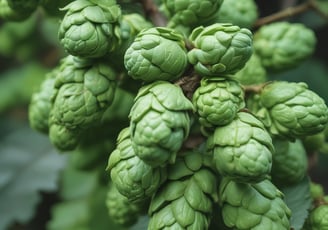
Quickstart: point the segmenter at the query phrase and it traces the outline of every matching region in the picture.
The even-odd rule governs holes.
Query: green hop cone
[[[261,60],[256,53],[253,53],[253,54],[247,62],[245,66],[232,77],[237,80],[243,85],[248,85],[259,84],[263,83],[267,81],[267,74],[266,70],[262,65]]]
[[[232,79],[226,78],[203,78],[200,83],[200,86],[198,87],[193,95],[193,103],[197,112],[199,116],[199,122],[203,127],[212,129],[218,126],[226,125],[232,121],[236,116],[237,112],[245,106],[244,99],[244,94],[243,90],[238,82]]]
[[[40,132],[44,133],[48,133],[49,129],[49,124],[48,124],[50,112],[52,107],[52,99],[55,94],[56,96],[56,89],[54,88],[55,82],[55,77],[59,70],[55,69],[47,74],[46,78],[42,83],[39,90],[32,95],[28,111],[29,123],[32,128]]]
[[[328,121],[328,109],[323,99],[314,92],[308,89],[307,84],[303,82],[295,83],[296,82],[276,81],[266,85],[262,90],[260,94],[260,103],[264,108],[258,112],[266,122],[269,129],[272,134],[293,139],[298,137],[302,137],[315,134],[323,131]]]
[[[85,58],[94,58],[103,56],[117,47],[120,41],[119,22],[121,15],[120,7],[112,0],[107,1],[105,0],[76,0],[64,7],[63,10],[67,11],[61,22],[58,35],[61,43],[69,54]]]
[[[187,53],[182,35],[181,35],[172,29],[164,27],[155,27],[153,28],[145,29],[140,32],[127,50],[124,57],[124,64],[130,76],[134,79],[139,79],[148,82],[159,80],[173,80],[179,78],[184,72],[188,64],[187,57]]]
[[[168,13],[169,19],[168,27],[174,27],[178,25],[189,26],[191,27],[199,25],[206,21],[216,14],[221,5],[224,0],[205,0],[201,1],[195,0],[183,0],[179,1],[169,0],[164,0],[163,3],[165,10]]]
[[[143,162],[135,153],[132,146],[132,142],[130,138],[130,128],[124,128],[120,133],[117,139],[117,147],[110,155],[107,168],[110,172],[110,175],[113,183],[121,194],[125,196],[129,201],[134,202],[139,202],[148,199],[153,195],[160,185],[166,178],[166,168],[153,168],[149,165]]]
[[[168,178],[167,180],[154,195],[150,203],[149,210],[150,219],[148,227],[149,230],[170,229],[208,229],[211,218],[213,204],[217,199],[217,177],[212,170],[210,165],[207,164],[205,156],[196,150],[194,151],[185,152],[179,156],[175,164],[168,167]]]
[[[140,89],[135,99],[135,102],[129,113],[131,137],[136,155],[153,167],[166,165],[168,163],[174,163],[177,151],[181,148],[183,141],[188,137],[191,124],[190,112],[193,111],[193,104],[184,95],[180,87],[165,81],[156,81],[156,82],[146,85]]]
[[[254,50],[260,57],[264,67],[271,71],[283,71],[294,67],[300,64],[304,60],[311,56],[315,49],[316,39],[314,32],[300,23],[290,23],[285,21],[283,22],[276,22],[262,26],[254,35]]]
[[[115,72],[106,64],[99,62],[90,62],[72,57],[73,56],[68,56],[62,63],[60,67],[58,77],[56,78],[55,87],[57,90],[57,94],[54,99],[52,111],[52,122],[65,126],[70,129],[86,129],[100,122],[104,112],[112,103],[116,86],[115,80],[116,76]]]
[[[307,172],[307,157],[306,152],[300,140],[295,140],[295,142],[291,142],[284,140],[274,139],[273,144],[274,142],[275,152],[273,155],[273,160],[271,174],[273,183],[278,186],[282,186],[295,184],[299,182],[303,179]]]
[[[324,198],[325,194],[323,186],[321,184],[313,182],[314,181],[311,181],[310,186],[310,190],[311,196],[313,200],[322,200],[320,199]]]
[[[2,19],[10,21],[22,21],[28,18],[32,13],[30,10],[24,11],[16,10],[11,8],[9,4],[9,0],[0,0],[0,19]]]
[[[258,17],[258,10],[256,2],[253,0],[224,0],[216,16],[216,22],[225,23],[230,23],[234,25],[236,25],[242,28],[252,28],[253,24],[254,24]]]
[[[116,223],[126,227],[131,226],[136,223],[139,217],[143,210],[142,203],[131,203],[126,197],[121,194],[113,184],[111,184],[108,191],[106,200],[106,204],[108,211],[110,219]]]
[[[51,142],[58,150],[63,151],[70,151],[76,149],[76,148],[79,144],[81,138],[83,134],[80,130],[73,129],[69,129],[65,126],[53,123],[52,123],[49,128],[49,138]]]
[[[207,150],[209,154],[213,155],[213,159],[217,169],[221,175],[231,178],[239,182],[258,182],[264,180],[269,174],[271,170],[273,149],[272,140],[261,121],[251,114],[246,112],[239,112],[234,120],[230,123],[224,126],[217,127],[212,135],[207,139]]]
[[[242,69],[252,54],[252,34],[250,30],[230,24],[216,23],[206,27],[201,26],[194,29],[189,38],[194,48],[188,52],[188,60],[193,65],[196,72],[202,76],[220,76],[233,74]]]
[[[8,4],[14,11],[23,12],[31,12],[35,11],[38,6],[39,2],[39,0],[7,0]]]
[[[328,206],[327,204],[323,204],[311,210],[309,215],[304,226],[303,225],[303,230],[328,230]]]
[[[276,230],[286,230],[290,229],[289,218],[291,215],[291,211],[284,202],[282,192],[277,189],[268,179],[261,182],[253,184],[244,183],[240,183],[224,178],[221,182],[219,189],[219,197],[222,210],[222,214],[225,225],[232,229],[241,230],[255,229]]]

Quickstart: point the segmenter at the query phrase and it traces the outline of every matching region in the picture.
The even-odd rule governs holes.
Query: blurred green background
[[[46,14],[43,10],[39,10],[26,20],[21,22],[7,22],[0,19],[0,216],[0,230],[39,229],[44,229],[48,228],[61,230],[70,229],[100,229],[121,229],[114,225],[108,217],[104,202],[108,177],[105,171],[108,153],[104,153],[100,167],[90,170],[79,170],[71,166],[71,155],[59,153],[53,147],[46,136],[38,133],[30,128],[28,122],[28,104],[32,93],[36,90],[46,74],[57,65],[60,59],[66,55],[59,43],[57,37],[59,18]],[[317,37],[317,47],[313,57],[298,67],[283,73],[270,75],[270,79],[307,82],[308,86],[328,102],[328,21],[313,11],[309,11],[287,19],[292,22],[301,22],[313,29]],[[312,159],[315,165],[309,172],[313,181],[323,184],[328,193],[328,167],[328,155],[318,154],[316,158]],[[276,12],[287,6],[301,3],[304,1],[263,1],[257,0],[261,18]],[[133,229],[143,229],[142,223]]]

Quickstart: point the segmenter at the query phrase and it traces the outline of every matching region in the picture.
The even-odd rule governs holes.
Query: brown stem
[[[160,13],[157,6],[153,1],[154,0],[140,0],[141,3],[143,7],[143,9],[146,15],[146,18],[148,18],[152,21],[155,26],[165,26],[167,23],[167,21],[163,14]]]
[[[326,18],[327,18],[327,15],[322,12],[315,2],[315,0],[310,0],[308,1],[296,6],[286,8],[283,10],[268,16],[258,19],[256,23],[254,25],[255,29],[263,25],[276,21],[288,18],[305,12],[312,9],[322,16]]]
[[[243,88],[246,94],[247,93],[253,93],[257,94],[260,93],[264,86],[265,86],[271,82],[265,82],[265,83],[250,85],[244,85]]]
[[[180,86],[187,98],[191,99],[195,91],[198,87],[199,86],[201,77],[199,75],[192,73],[191,74],[187,74],[183,77],[179,79],[174,83],[179,86]]]

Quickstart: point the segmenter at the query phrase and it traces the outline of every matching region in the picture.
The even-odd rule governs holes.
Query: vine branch
[[[268,16],[258,19],[256,23],[254,25],[255,29],[263,25],[276,21],[288,18],[305,12],[311,10],[313,10],[324,18],[328,19],[328,15],[323,12],[318,5],[317,5],[315,0],[310,0],[308,1],[296,6],[286,8],[283,10]]]
[[[155,4],[153,0],[140,0],[141,3],[144,11],[146,15],[146,18],[148,18],[152,21],[155,26],[164,26],[167,24],[167,20],[166,19],[163,15],[158,9],[157,5]]]

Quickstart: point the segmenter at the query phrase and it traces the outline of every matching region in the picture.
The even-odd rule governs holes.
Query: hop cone
[[[143,208],[141,204],[131,203],[126,197],[119,193],[118,189],[113,185],[111,185],[109,189],[107,194],[106,205],[107,206],[109,215],[114,222],[119,224],[123,226],[130,226],[136,223],[141,213]]]
[[[11,7],[9,4],[9,0],[0,0],[0,19],[3,18],[1,19],[12,21],[22,21],[26,19],[31,15],[33,11],[32,12],[29,10],[23,11],[25,10],[16,10],[12,8]]]
[[[240,230],[256,229],[275,230],[285,230],[290,229],[289,223],[289,219],[291,212],[283,200],[283,194],[268,180],[253,184],[240,183],[224,178],[221,183],[219,189],[220,204],[222,208],[222,214],[224,222],[229,228]]]
[[[70,151],[75,149],[78,145],[82,136],[83,135],[81,130],[73,129],[69,129],[65,126],[54,123],[50,125],[49,130],[49,138],[51,142],[58,150],[63,151]]]
[[[179,34],[172,29],[163,27],[154,27],[156,28],[145,29],[141,31],[127,50],[124,57],[124,64],[130,76],[135,79],[139,79],[148,82],[159,80],[171,80],[179,78],[184,72],[187,66],[187,55],[182,35]]]
[[[120,35],[118,22],[121,15],[120,7],[113,1],[99,0],[75,0],[62,9],[67,11],[60,25],[59,32],[59,38],[61,43],[69,54],[76,56],[87,58],[94,58],[103,56],[118,46]]]
[[[116,75],[109,66],[98,62],[84,62],[84,60],[80,62],[75,58],[68,56],[61,65],[60,69],[60,73],[56,79],[55,87],[58,91],[54,101],[52,112],[52,122],[65,126],[70,129],[85,129],[99,123],[104,112],[112,102],[114,95],[116,85],[115,80]]]
[[[152,167],[161,166],[175,161],[177,151],[180,149],[184,140],[188,137],[191,123],[189,112],[193,110],[193,104],[184,96],[180,87],[165,81],[158,81],[145,86],[140,89],[135,99],[135,103],[131,109],[129,116],[130,118],[130,125],[132,144],[135,151],[135,154]]]
[[[52,72],[48,73],[45,79],[41,85],[39,91],[34,93],[32,96],[28,111],[29,115],[29,122],[31,127],[36,130],[43,133],[48,133],[49,129],[49,124],[48,124],[50,113],[52,106],[52,100],[54,95],[56,95],[56,90],[54,87],[56,74],[58,74],[58,70],[54,69]]]
[[[267,81],[267,74],[266,69],[262,66],[261,59],[254,52],[253,54],[247,62],[245,66],[233,76],[236,79],[243,85],[249,85],[263,83]]]
[[[33,12],[38,7],[39,1],[40,0],[7,0],[8,4],[14,11],[23,12]]]
[[[193,64],[196,72],[203,76],[216,76],[233,74],[242,69],[252,54],[252,34],[250,30],[230,24],[224,24],[217,23],[206,27],[201,26],[194,29],[190,35],[190,39],[194,47],[188,53],[188,59],[191,64]]]
[[[310,211],[310,214],[303,228],[303,230],[328,230],[328,205],[326,204],[324,204],[317,207]]]
[[[168,169],[168,179],[155,194],[151,201],[149,209],[150,221],[148,227],[149,230],[165,229],[195,229],[199,230],[208,228],[211,216],[213,202],[217,200],[217,180],[216,176],[211,169],[206,163],[206,158],[199,152],[196,151],[192,152],[187,152],[179,157],[174,165],[170,165]]]
[[[271,175],[272,175],[272,180],[275,185],[290,185],[299,182],[303,179],[307,172],[307,157],[306,152],[300,140],[296,140],[295,142],[290,142],[283,140],[274,140],[275,153],[273,155],[273,159]]]
[[[199,25],[203,22],[206,21],[212,17],[218,10],[222,4],[223,0],[205,0],[201,1],[195,0],[183,0],[179,1],[169,0],[164,0],[163,3],[164,6],[169,15],[169,22],[168,26],[173,27],[178,26],[176,25],[191,26]]]
[[[324,100],[311,90],[309,90],[307,85],[302,82],[298,83],[292,82],[280,81],[265,85],[260,95],[260,104],[266,108],[263,117],[267,114],[268,120],[272,120],[267,124],[272,134],[290,138],[301,137],[318,133],[324,129],[328,121],[328,111]]]
[[[222,23],[230,23],[234,25],[236,25],[242,28],[251,28],[258,17],[258,10],[256,2],[253,0],[224,0],[218,12],[216,17],[216,21]]]
[[[260,57],[264,67],[271,71],[282,71],[296,66],[311,55],[314,51],[316,43],[316,38],[314,32],[310,29],[306,28],[303,24],[298,23],[280,22],[275,22],[261,27],[254,35],[254,50]]]
[[[237,112],[245,106],[244,99],[244,94],[242,89],[239,83],[233,79],[217,78],[202,78],[200,87],[198,87],[193,95],[193,103],[197,112],[199,116],[199,120],[201,125],[207,128],[214,128],[217,126],[226,125],[232,121],[236,116]]]
[[[226,126],[217,127],[212,135],[207,139],[207,148],[209,153],[213,154],[213,158],[217,169],[222,175],[233,179],[239,182],[258,182],[264,179],[270,173],[272,162],[272,157],[273,147],[271,137],[265,129],[263,124],[254,116],[249,113],[243,112],[239,112],[234,120]]]
[[[137,202],[145,200],[151,197],[155,192],[159,186],[166,178],[166,172],[164,168],[153,168],[149,165],[143,162],[135,153],[132,147],[132,142],[130,138],[130,132],[129,128],[124,128],[120,133],[117,140],[117,145],[116,149],[112,152],[109,158],[107,170],[111,170],[110,171],[111,178],[113,183],[121,194],[127,197],[128,200],[132,202]]]

